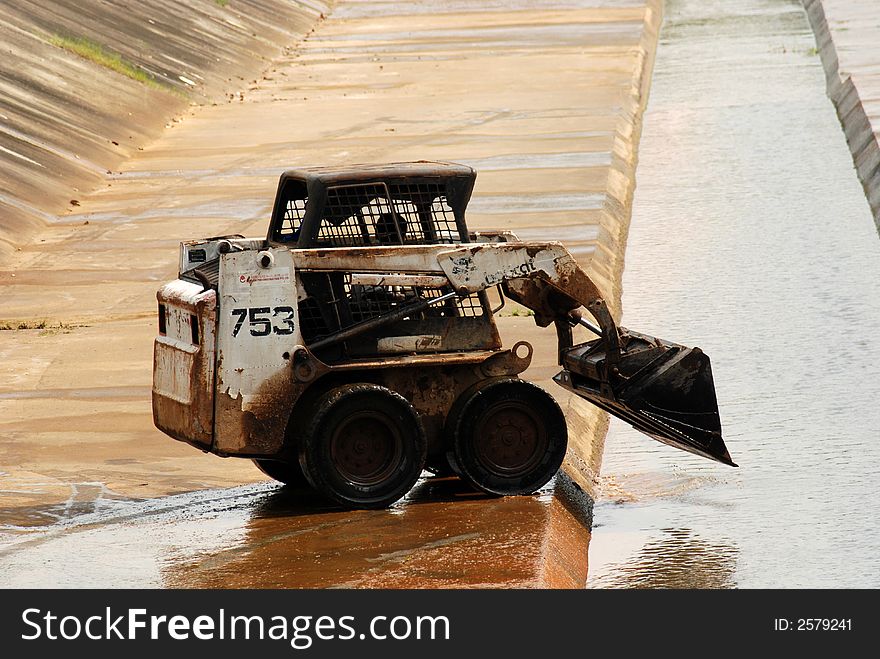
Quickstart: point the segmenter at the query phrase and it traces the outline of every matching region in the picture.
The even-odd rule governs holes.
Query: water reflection
[[[165,565],[161,583],[168,587],[237,588],[333,587],[337,588],[474,587],[583,587],[586,580],[590,503],[566,480],[538,496],[495,498],[473,492],[457,478],[423,480],[402,503],[386,511],[347,511],[336,507],[312,493],[282,487],[253,503],[239,542]]]
[[[589,586],[593,588],[613,588],[710,589],[729,588],[736,586],[735,569],[738,552],[736,547],[705,540],[689,528],[661,529],[661,537],[648,542],[640,549],[635,557],[613,566],[603,575],[589,581]]]

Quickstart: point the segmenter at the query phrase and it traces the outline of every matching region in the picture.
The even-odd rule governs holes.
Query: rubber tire
[[[476,488],[488,493],[502,496],[530,494],[544,486],[557,472],[566,454],[568,434],[564,415],[555,399],[540,387],[518,378],[499,378],[480,383],[463,394],[461,400],[456,402],[447,424],[451,431],[452,448],[449,462],[459,475]],[[539,439],[528,463],[519,471],[511,470],[507,473],[489,463],[481,455],[486,449],[488,437],[479,436],[481,425],[491,419],[492,415],[508,409],[531,420]]]
[[[299,459],[304,475],[313,487],[326,496],[350,508],[378,509],[387,507],[405,495],[418,480],[424,467],[427,453],[427,441],[425,432],[419,417],[412,405],[401,395],[379,385],[367,383],[359,383],[340,386],[327,392],[316,401],[300,445]],[[357,483],[334,462],[332,455],[334,436],[345,438],[345,426],[354,415],[355,426],[363,426],[365,421],[358,421],[358,416],[377,418],[397,435],[391,439],[395,452],[378,483]]]
[[[294,462],[269,459],[253,459],[252,461],[260,471],[270,478],[292,487],[303,487],[309,485],[298,462]]]

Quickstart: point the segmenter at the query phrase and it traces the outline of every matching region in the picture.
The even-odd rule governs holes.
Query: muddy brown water
[[[833,108],[824,93],[824,73],[800,2],[781,0],[669,0],[641,144],[638,182],[624,278],[624,326],[701,346],[711,356],[727,446],[740,469],[730,469],[662,446],[615,422],[606,443],[602,495],[595,505],[588,585],[595,587],[880,587],[880,531],[874,505],[880,478],[880,342],[880,299],[876,289],[880,267],[880,243]]]

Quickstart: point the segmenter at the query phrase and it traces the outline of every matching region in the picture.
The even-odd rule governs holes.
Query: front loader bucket
[[[619,328],[619,347],[610,349],[605,338],[567,348],[561,355],[564,369],[553,378],[557,383],[661,442],[736,467],[723,441],[710,360],[699,348],[690,348]]]

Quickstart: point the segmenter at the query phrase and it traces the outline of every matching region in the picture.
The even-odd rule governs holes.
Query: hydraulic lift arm
[[[407,273],[399,276],[444,276],[457,295],[464,296],[498,285],[513,300],[534,311],[536,324],[543,327],[555,324],[559,341],[558,361],[563,368],[553,379],[562,387],[586,399],[661,442],[735,467],[724,443],[709,358],[698,348],[690,348],[617,326],[598,287],[561,243],[497,242],[447,246],[409,246],[308,250],[295,250],[294,256],[298,269],[320,271],[341,268],[363,273]],[[385,317],[377,317],[347,331],[346,338],[393,321],[400,315],[421,310],[403,308]],[[600,337],[574,346],[571,327],[581,323]],[[597,320],[598,327],[583,317],[583,308]]]
[[[625,329],[616,325],[597,287],[568,251],[559,243],[533,244],[504,243],[487,245],[470,245],[438,255],[438,261],[457,292],[464,294],[501,283],[507,295],[533,311],[539,327],[555,323],[559,340],[559,363],[564,369],[553,378],[558,384],[631,424],[635,428],[664,443],[736,467],[723,441],[710,360],[699,348],[691,348]],[[601,337],[595,340],[573,346],[571,326],[580,323]],[[583,317],[580,307],[585,307],[598,322],[598,328]]]

